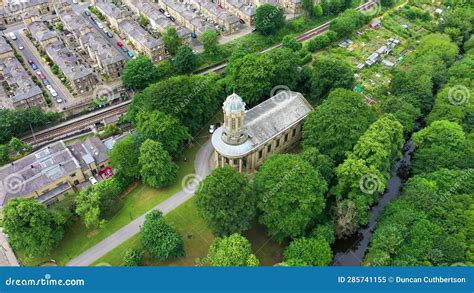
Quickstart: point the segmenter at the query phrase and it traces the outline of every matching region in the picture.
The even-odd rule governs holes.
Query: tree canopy
[[[45,206],[33,199],[19,198],[12,198],[6,205],[3,210],[4,217],[2,223],[4,228],[4,232],[8,234],[9,238],[9,243],[13,249],[24,251],[27,255],[40,256],[48,254],[63,237],[63,230],[66,219],[64,215],[54,211],[48,210]]]
[[[216,30],[208,30],[201,34],[200,39],[202,43],[204,48],[204,52],[209,55],[214,56],[212,55],[216,55],[219,53],[219,49],[218,38],[219,36]]]
[[[258,32],[264,35],[269,35],[279,30],[284,24],[285,20],[284,13],[284,9],[281,7],[266,3],[256,8],[256,13],[255,26]]]
[[[162,38],[165,44],[165,46],[168,51],[171,55],[175,55],[177,52],[179,47],[183,45],[183,40],[179,37],[177,33],[176,28],[170,26],[166,29],[168,30],[163,34]]]
[[[247,176],[230,167],[225,167],[216,169],[200,183],[196,196],[196,203],[201,215],[215,235],[220,236],[226,236],[235,233],[239,233],[250,228],[252,221],[255,217],[256,213],[256,198],[252,184]]]
[[[259,261],[256,256],[252,254],[250,242],[242,236],[236,233],[235,233],[227,237],[221,238],[216,238],[211,244],[207,258],[207,260],[211,266],[259,266]]]
[[[137,58],[129,60],[126,64],[125,68],[122,75],[122,79],[124,86],[130,89],[137,90],[142,90],[151,84],[157,81],[159,77],[158,72],[156,67],[151,60],[145,54],[140,54]]]
[[[143,182],[151,187],[158,188],[172,184],[176,179],[178,167],[172,160],[171,156],[166,151],[161,143],[150,139],[148,139],[141,145],[140,150],[139,162],[141,167],[140,173],[142,177]]]
[[[290,264],[295,264],[310,266],[326,266],[330,264],[332,260],[332,252],[328,242],[321,238],[309,238],[301,237],[303,238],[298,238],[292,241],[289,246],[285,249],[284,254],[284,258],[285,262],[290,261]]]
[[[176,53],[176,57],[174,61],[174,66],[176,71],[181,74],[190,73],[195,69],[198,63],[197,55],[193,52],[192,48],[186,45],[181,45],[178,49]]]
[[[287,237],[293,238],[303,236],[307,230],[314,222],[322,212],[325,206],[325,194],[327,191],[327,184],[321,174],[299,156],[285,154],[283,155],[273,155],[265,162],[256,175],[256,189],[258,196],[258,207],[261,213],[259,221],[267,227],[268,233],[271,237],[280,242]]]
[[[130,182],[134,180],[138,180],[140,177],[139,152],[137,151],[139,148],[139,144],[136,139],[133,135],[129,135],[117,142],[116,142],[109,154],[109,161],[111,166],[116,169],[116,173],[115,177],[121,178],[121,182]]]
[[[324,58],[317,58],[313,64],[311,79],[311,84],[310,95],[312,100],[316,101],[320,101],[326,97],[333,89],[340,88],[351,89],[355,84],[354,74],[350,66],[343,62],[336,59],[331,59],[322,57]]]

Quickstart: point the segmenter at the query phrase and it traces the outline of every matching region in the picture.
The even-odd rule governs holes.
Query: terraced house
[[[29,17],[31,15],[39,15],[46,14],[51,12],[50,6],[51,4],[49,0],[32,0],[26,1],[14,0],[12,1],[0,1],[0,22],[6,25],[16,23],[22,21],[25,17]]]

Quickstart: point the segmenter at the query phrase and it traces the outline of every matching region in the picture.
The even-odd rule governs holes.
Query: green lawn
[[[179,231],[183,239],[186,255],[184,258],[162,261],[158,261],[146,256],[145,259],[145,265],[150,266],[192,266],[201,264],[203,258],[207,255],[209,248],[214,236],[198,213],[195,202],[194,197],[164,217]],[[252,248],[262,266],[270,266],[281,261],[283,250],[288,243],[279,244],[271,240],[267,235],[263,226],[257,224],[250,230],[242,234],[249,239],[252,244]],[[142,249],[139,234],[137,234],[92,264],[97,266],[104,265],[118,266],[123,265],[122,260],[123,253],[129,248],[138,249]]]
[[[195,145],[186,151],[182,158],[178,159],[179,171],[177,181],[172,186],[157,190],[140,183],[128,193],[121,201],[121,207],[115,215],[109,219],[102,229],[87,229],[79,219],[74,218],[71,224],[66,230],[64,237],[62,240],[49,256],[32,258],[27,256],[21,252],[17,252],[24,265],[35,266],[50,260],[55,260],[58,265],[64,265],[70,260],[101,241],[134,219],[142,215],[149,210],[182,189],[182,180],[185,176],[194,172],[194,158],[201,145],[206,141],[206,137],[199,137]],[[185,155],[187,160],[183,161]]]

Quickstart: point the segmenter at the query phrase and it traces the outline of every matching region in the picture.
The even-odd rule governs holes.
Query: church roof
[[[307,100],[299,92],[285,91],[281,92],[251,109],[245,112],[244,125],[249,137],[243,144],[237,145],[230,145],[224,142],[221,137],[224,127],[223,125],[215,131],[212,137],[212,142],[214,147],[220,154],[230,157],[240,157],[250,152],[255,149],[259,148],[269,140],[288,129],[293,125],[305,118],[313,109]]]
[[[240,96],[234,93],[230,95],[229,95],[225,101],[223,105],[223,110],[227,112],[231,112],[238,113],[244,111],[245,111],[245,103]]]

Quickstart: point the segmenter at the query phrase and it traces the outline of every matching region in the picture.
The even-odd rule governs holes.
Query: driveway
[[[145,220],[146,214],[150,212],[150,211],[131,222],[83,253],[66,264],[68,266],[88,266],[107,253],[112,250],[131,237],[138,233]],[[160,210],[165,215],[178,207],[192,197],[198,185],[197,183],[208,175],[209,175],[211,170],[210,161],[213,152],[213,148],[210,140],[208,140],[201,148],[196,155],[195,162],[196,179],[197,181],[193,184],[182,190],[156,206],[151,210]]]

